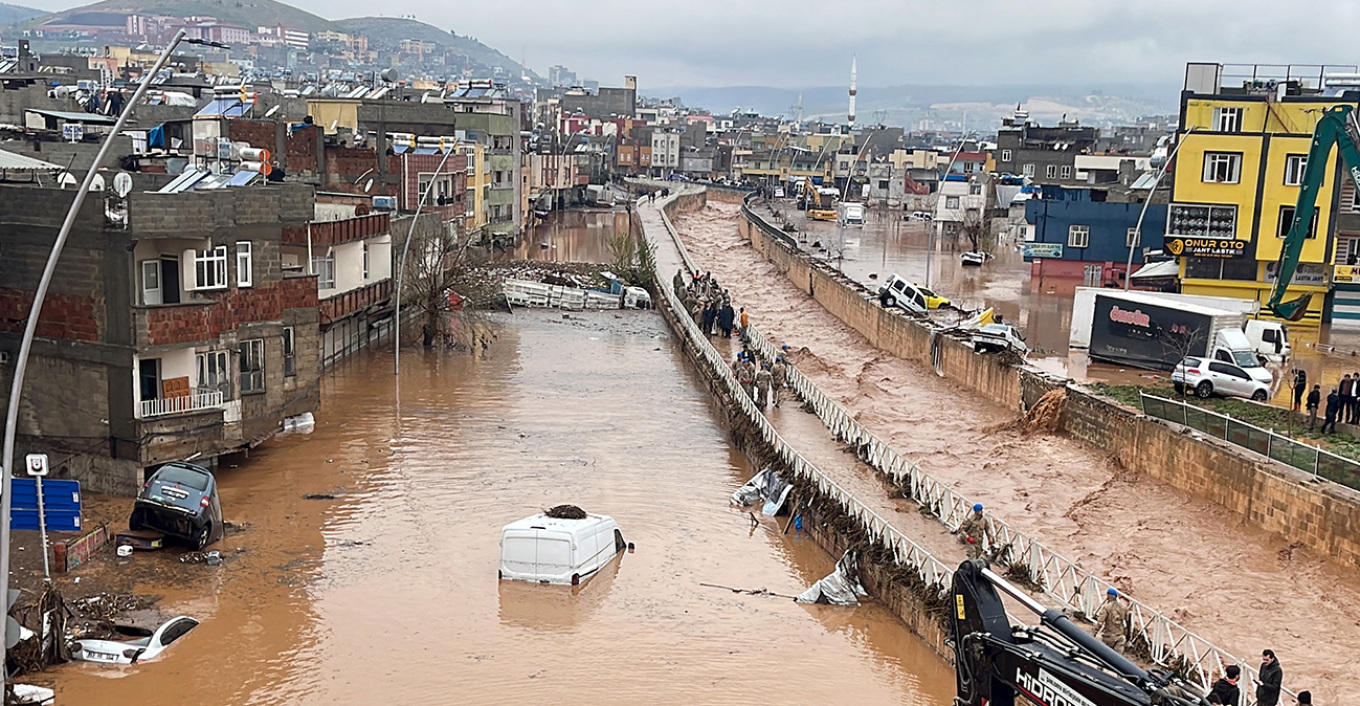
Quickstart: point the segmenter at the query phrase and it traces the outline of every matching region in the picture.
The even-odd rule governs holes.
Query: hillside
[[[46,14],[45,11],[14,5],[4,3],[0,3],[0,25],[5,25],[23,21]]]
[[[97,3],[67,10],[43,17],[40,22],[25,22],[25,26],[65,23],[73,18],[77,21],[118,14],[170,15],[177,17],[202,15],[215,17],[226,22],[252,28],[259,26],[281,26],[313,32],[337,29],[333,22],[276,0],[105,0]],[[106,24],[99,21],[91,21],[90,24]]]
[[[432,43],[466,56],[479,63],[495,67],[500,67],[516,76],[520,75],[525,69],[518,63],[501,52],[467,36],[462,36],[416,20],[380,17],[364,17],[340,20],[335,23],[344,32],[366,36],[369,40],[370,48],[394,50],[401,40],[408,39]],[[533,72],[528,72],[531,77],[538,78]]]

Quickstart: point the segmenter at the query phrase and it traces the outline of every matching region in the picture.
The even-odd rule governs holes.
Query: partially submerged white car
[[[503,526],[501,537],[501,559],[498,574],[500,579],[562,585],[578,585],[595,574],[617,555],[626,549],[627,545],[616,522],[609,516],[583,513],[580,519],[553,517],[543,512]]]
[[[72,648],[73,659],[110,664],[131,664],[155,658],[171,644],[183,636],[199,624],[198,620],[185,616],[178,616],[168,621],[147,636],[136,639],[125,641],[94,639],[83,639],[74,641]]]
[[[1016,329],[1006,324],[988,323],[980,327],[972,333],[972,341],[975,352],[999,352],[1005,350],[1013,351],[1022,357],[1026,356],[1028,352],[1027,346]]]

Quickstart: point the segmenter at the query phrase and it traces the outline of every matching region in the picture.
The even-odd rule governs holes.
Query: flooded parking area
[[[829,571],[833,561],[809,539],[729,506],[728,497],[753,471],[732,446],[698,379],[656,312],[571,314],[543,311],[491,317],[498,338],[482,356],[413,350],[403,354],[400,396],[393,382],[391,353],[362,354],[328,374],[315,433],[272,440],[239,466],[219,471],[226,518],[249,525],[218,545],[227,559],[220,567],[182,567],[168,551],[105,564],[103,571],[140,571],[143,593],[162,595],[162,610],[196,616],[205,622],[154,662],[120,668],[73,663],[39,676],[56,684],[60,703],[152,706],[156,704],[516,704],[537,701],[572,704],[843,703],[944,705],[953,697],[953,672],[884,609],[870,603],[850,610],[704,587],[704,583],[793,595]],[[578,589],[497,581],[499,529],[505,524],[563,502],[613,516],[636,548]]]

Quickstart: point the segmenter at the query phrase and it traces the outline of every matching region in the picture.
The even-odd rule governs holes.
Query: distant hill
[[[259,26],[280,26],[312,32],[337,29],[335,23],[282,2],[274,0],[105,0],[97,3],[67,10],[42,17],[40,21],[26,22],[26,27],[85,20],[93,24],[106,24],[94,19],[119,14],[158,14],[178,17],[193,16],[211,16],[223,21],[253,29]]]
[[[525,68],[501,52],[467,36],[462,36],[416,20],[380,17],[365,17],[340,20],[335,23],[344,32],[368,37],[370,48],[395,50],[400,41],[407,39],[432,43],[466,56],[479,63],[503,69],[518,77]],[[531,70],[528,75],[538,78]]]
[[[0,25],[4,25],[11,24],[47,14],[45,11],[38,10],[22,6],[0,3]]]

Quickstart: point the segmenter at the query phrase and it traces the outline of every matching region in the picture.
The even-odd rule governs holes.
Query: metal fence
[[[757,424],[763,438],[774,445],[781,458],[801,477],[807,478],[870,528],[872,538],[892,548],[898,561],[912,567],[923,582],[946,595],[953,581],[951,569],[837,485],[786,443],[742,388],[727,363],[688,316],[665,278],[660,278],[665,297],[681,325],[685,340],[701,352],[732,398],[740,401],[742,412]],[[786,381],[840,441],[856,446],[860,458],[952,530],[957,528],[974,502],[930,476],[871,433],[790,364]],[[1206,690],[1227,665],[1239,664],[1244,672],[1241,706],[1250,705],[1257,674],[1250,664],[1234,656],[1147,605],[1130,600],[1131,643],[1144,642],[1154,663],[1165,666],[1184,665],[1191,681]],[[1034,583],[1067,610],[1086,616],[1093,615],[1110,583],[990,515],[996,562],[1025,567]],[[747,327],[751,350],[771,362],[780,352],[755,326]],[[664,212],[663,221],[692,274],[697,270]]]
[[[1258,454],[1327,480],[1360,490],[1360,464],[1312,445],[1305,444],[1246,422],[1188,403],[1140,393],[1143,412],[1148,416],[1192,428],[1215,438],[1222,439]]]

